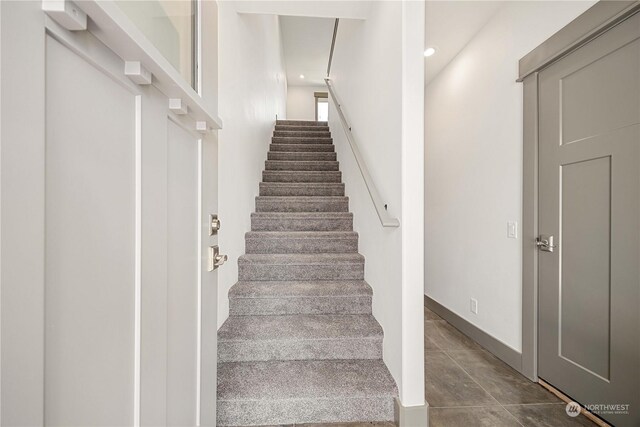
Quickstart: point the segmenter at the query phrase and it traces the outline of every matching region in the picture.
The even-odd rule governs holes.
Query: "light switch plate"
[[[518,226],[516,221],[508,221],[507,224],[507,237],[510,238],[516,239],[518,235]]]

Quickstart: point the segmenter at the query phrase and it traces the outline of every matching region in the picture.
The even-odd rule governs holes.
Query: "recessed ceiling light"
[[[303,79],[306,77],[302,74],[301,73],[299,77],[301,78],[299,79]]]
[[[424,54],[425,57],[429,57],[435,54],[436,53],[436,49],[432,47],[429,47],[425,49]]]

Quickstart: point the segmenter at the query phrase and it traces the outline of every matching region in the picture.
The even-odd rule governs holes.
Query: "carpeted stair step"
[[[316,315],[298,314],[296,315],[268,316],[232,316],[227,319],[218,332],[218,361],[223,362],[234,362],[280,360],[357,359],[382,359],[382,328],[371,315]]]
[[[269,145],[270,152],[334,152],[335,148],[333,144],[314,144],[302,143],[304,144],[289,143],[287,144],[283,143],[273,144],[273,143]]]
[[[255,204],[256,208],[256,212],[347,212],[349,208],[349,202],[348,197],[342,196],[257,196]]]
[[[345,192],[345,187],[343,183],[291,183],[268,182],[259,184],[259,195],[262,196],[344,196]]]
[[[394,397],[398,396],[394,381],[382,360],[305,360],[300,361],[232,362],[218,364],[217,426],[242,425],[275,425],[311,423],[394,421]]]
[[[272,144],[315,144],[313,145],[322,144],[333,145],[333,140],[329,137],[322,137],[288,136],[273,136],[272,139]]]
[[[328,213],[323,212],[303,213],[260,212],[251,214],[251,231],[349,231],[353,230],[353,214],[349,212],[339,213],[332,212]]]
[[[331,133],[327,130],[318,130],[314,131],[302,130],[275,130],[272,137],[291,137],[314,138],[331,138]]]
[[[267,160],[294,161],[336,161],[337,157],[336,152],[269,152],[267,156]]]
[[[229,291],[229,310],[231,316],[252,315],[324,314],[371,314],[372,289],[365,281],[246,281],[236,283]]]
[[[364,257],[357,253],[347,253],[345,254],[246,254],[239,257],[238,262],[238,275],[239,281],[279,281],[320,280],[364,280]]]
[[[263,171],[262,175],[263,179],[263,182],[296,182],[300,183],[307,182],[319,182],[340,183],[342,180],[342,176],[340,171]]]
[[[357,252],[358,248],[358,234],[350,231],[327,232],[303,231],[286,232],[278,231],[252,231],[245,234],[246,249],[246,253],[271,253],[275,254],[296,253],[344,253]]]
[[[291,120],[277,120],[276,122],[276,126],[280,125],[289,126],[324,126],[324,127],[328,126],[328,122],[324,121],[313,121]]]
[[[267,160],[265,163],[265,169],[268,170],[301,171],[339,171],[339,165],[337,161],[295,161]]]
[[[326,132],[330,131],[329,126],[313,125],[275,125],[275,131],[326,131]]]

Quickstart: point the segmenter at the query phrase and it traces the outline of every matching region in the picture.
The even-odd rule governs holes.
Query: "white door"
[[[2,200],[0,215],[1,257],[1,425],[119,426],[160,425],[215,425],[216,349],[216,271],[207,271],[207,248],[216,243],[216,236],[208,236],[208,216],[217,210],[217,135],[198,135],[190,118],[171,114],[166,96],[153,86],[136,86],[124,76],[124,61],[87,31],[69,33],[43,14],[40,1],[0,3],[1,61],[2,82],[0,180]]]

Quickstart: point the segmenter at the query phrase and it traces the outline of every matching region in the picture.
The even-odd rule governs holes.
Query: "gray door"
[[[583,405],[623,405],[615,407],[592,407],[593,412],[617,426],[640,426],[640,244],[640,14],[636,14],[591,42],[542,71],[539,77],[539,231],[545,235],[553,235],[555,248],[552,253],[541,248],[539,259],[539,376]]]

